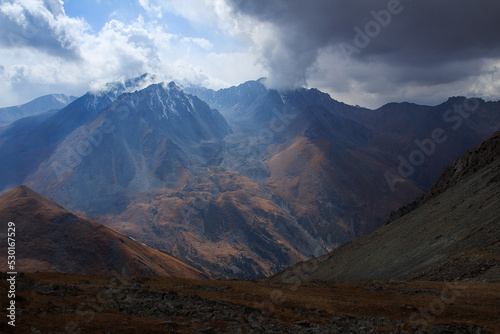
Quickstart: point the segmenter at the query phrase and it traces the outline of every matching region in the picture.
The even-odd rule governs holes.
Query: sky
[[[486,100],[500,100],[500,1],[493,0],[211,0],[54,0],[0,0],[0,107],[22,104],[45,94],[58,93],[79,96],[90,90],[97,91],[107,82],[120,81],[146,73],[155,74],[159,81],[174,81],[181,85],[195,84],[214,89],[227,87],[264,77],[269,88],[286,90],[298,87],[317,88],[330,94],[332,98],[350,104],[376,109],[386,103],[406,101],[430,105],[439,104],[451,96],[481,97]]]

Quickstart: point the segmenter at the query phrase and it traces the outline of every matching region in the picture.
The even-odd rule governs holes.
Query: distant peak
[[[452,96],[454,97],[449,97],[446,103],[461,103],[465,100],[472,100],[472,101],[476,100],[482,102],[484,102],[485,101],[481,98],[476,97],[472,97],[468,98],[464,96]]]
[[[157,82],[158,79],[156,75],[146,73],[134,78],[127,79],[124,84],[126,88],[133,88],[138,89],[146,87],[152,84]]]
[[[181,88],[172,81],[168,83],[155,83],[148,86],[142,89],[141,91],[145,91],[158,92],[170,94],[173,93],[177,93],[174,95],[178,95],[178,94],[183,92]]]
[[[176,83],[172,81],[167,84],[168,89],[173,90],[175,90],[180,91],[181,89],[178,85],[174,84]]]

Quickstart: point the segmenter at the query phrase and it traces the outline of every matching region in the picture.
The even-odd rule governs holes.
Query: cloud
[[[230,51],[219,51],[209,38],[202,36],[191,36],[169,31],[168,22],[159,18],[169,7],[168,3],[141,0],[137,5],[138,17],[126,24],[119,19],[110,19],[99,31],[94,32],[83,18],[71,18],[65,13],[62,0],[21,0],[3,2],[0,6],[0,57],[4,70],[0,77],[0,107],[23,103],[44,94],[59,93],[79,95],[90,89],[97,90],[109,81],[120,81],[146,73],[158,74],[156,79],[166,81],[172,80],[185,85],[193,83],[213,88],[224,87],[262,76],[263,71],[250,50],[235,51],[228,43],[222,43]],[[189,16],[193,25],[201,25],[190,32],[205,31],[205,24],[216,30],[216,34],[231,36],[232,32],[224,33],[218,26],[229,27],[225,20],[232,20],[227,12],[229,7],[209,2],[187,0],[190,4],[198,6],[190,11],[182,8],[178,2],[172,10],[178,10]],[[220,17],[220,21],[208,22],[197,10],[206,11],[207,18]],[[141,6],[149,12],[143,17],[140,13]]]
[[[16,1],[4,1],[0,6],[0,23],[3,27],[0,31],[0,45],[9,48],[31,48],[43,51],[51,55],[72,59],[78,58],[78,43],[81,42],[85,32],[89,27],[83,20],[67,17],[64,12],[63,3],[59,0],[42,1],[40,0],[18,0]]]
[[[0,7],[0,23],[10,28],[0,31],[0,58],[5,68],[4,74],[0,78],[0,95],[3,106],[21,103],[40,95],[54,92],[78,95],[86,91],[90,86],[94,87],[101,81],[107,82],[137,76],[146,72],[155,73],[165,70],[161,63],[160,52],[168,49],[171,36],[158,25],[148,24],[140,17],[129,25],[116,20],[111,20],[97,33],[91,33],[88,24],[82,19],[69,18],[65,13],[62,2],[58,0],[20,0],[15,2],[5,2]]]
[[[139,3],[142,8],[149,14],[158,18],[162,18],[163,14],[161,7],[162,6],[151,4],[149,0],[139,0]]]
[[[493,0],[466,1],[462,0],[422,1],[401,0],[317,1],[295,0],[256,0],[252,1],[228,0],[235,15],[247,17],[266,28],[259,33],[257,28],[253,28],[252,37],[261,55],[263,64],[270,74],[269,84],[277,88],[304,85],[305,81],[321,82],[321,72],[335,68],[343,73],[335,78],[333,72],[327,79],[323,74],[323,84],[332,79],[332,87],[338,87],[340,80],[365,87],[365,94],[388,94],[374,86],[382,79],[390,77],[394,85],[406,84],[409,88],[442,85],[455,85],[456,81],[470,82],[470,76],[478,77],[491,70],[488,66],[491,59],[499,59],[500,43],[497,34],[500,29],[500,2]],[[371,70],[381,75],[358,75],[357,67]],[[346,65],[351,71],[341,71]],[[365,83],[366,78],[376,81]],[[387,72],[381,73],[382,68]]]
[[[129,8],[109,8],[126,14],[127,20],[115,15],[97,31],[92,30],[85,20],[67,16],[62,0],[6,0],[0,4],[0,58],[4,70],[0,72],[0,100],[2,104],[18,104],[42,94],[57,93],[81,94],[91,86],[98,87],[104,82],[121,80],[148,72],[181,84],[198,83],[215,89],[266,76],[266,84],[271,88],[286,89],[299,86],[316,87],[347,103],[376,107],[387,102],[404,100],[429,104],[442,102],[449,95],[479,96],[494,99],[499,99],[500,40],[495,36],[500,27],[500,2],[495,0],[466,1],[462,0],[421,1],[401,0],[316,0],[219,0],[138,0]]]
[[[198,38],[188,37],[184,37],[183,39],[182,37],[182,42],[191,43],[193,43],[198,46],[202,48],[202,49],[209,50],[213,48],[213,44],[208,40],[204,38]]]

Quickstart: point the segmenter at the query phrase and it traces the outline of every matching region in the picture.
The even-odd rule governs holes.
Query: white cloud
[[[183,39],[182,37],[182,42],[191,43],[193,43],[197,45],[202,48],[202,49],[209,50],[213,48],[213,44],[211,42],[204,38],[198,38],[188,37],[184,37]]]
[[[169,8],[168,3],[161,5],[153,1],[142,0],[138,3],[150,13],[156,13],[154,18],[138,16],[134,22],[126,24],[117,19],[111,19],[99,32],[93,33],[84,19],[67,17],[61,0],[21,0],[14,2],[4,2],[0,7],[0,23],[10,28],[0,34],[0,59],[4,68],[0,75],[0,107],[22,103],[41,95],[51,93],[83,94],[88,88],[96,89],[104,83],[137,76],[147,72],[158,75],[159,80],[173,80],[182,84],[197,83],[213,88],[218,88],[236,84],[262,75],[263,71],[249,49],[238,52],[217,52],[211,40],[197,36],[184,36],[168,32],[167,24],[158,19],[158,14]],[[205,19],[228,15],[224,2],[190,1],[191,5],[202,5],[190,10],[183,3],[175,2],[175,8],[193,20],[194,24],[223,25],[222,18],[216,22]],[[14,32],[19,38],[20,43],[11,43],[6,32]]]
[[[320,9],[341,4],[358,8],[349,2],[264,1],[240,2],[233,0],[136,0],[137,20],[124,23],[120,16],[109,14],[110,19],[100,31],[93,32],[85,20],[67,16],[61,0],[3,0],[0,5],[0,106],[20,103],[47,93],[60,93],[81,94],[91,87],[95,88],[106,82],[120,80],[147,72],[157,74],[161,80],[174,80],[181,84],[198,83],[214,89],[269,75],[268,84],[276,89],[304,85],[321,89],[330,93],[335,98],[348,103],[372,107],[377,107],[389,101],[407,100],[419,103],[439,103],[449,95],[476,95],[493,99],[499,99],[500,83],[500,64],[495,53],[481,57],[445,58],[444,62],[423,62],[421,67],[402,58],[381,61],[385,51],[382,47],[393,44],[381,42],[402,38],[406,44],[407,39],[395,29],[384,31],[379,38],[381,50],[374,45],[364,50],[361,57],[352,56],[348,64],[336,43],[330,41],[337,35],[347,40],[352,39],[354,25],[363,23],[369,11],[350,10],[345,13],[356,14],[354,21],[343,17],[342,11],[325,11]],[[183,17],[187,22],[172,22],[172,27],[189,26],[190,35],[169,30],[169,20]],[[307,13],[291,10],[297,6],[314,9]],[[408,9],[406,19],[418,25],[420,21],[412,17]],[[235,3],[249,8],[239,11],[235,10]],[[346,29],[332,29],[339,23]],[[258,15],[252,15],[252,10],[258,11]],[[469,39],[478,37],[471,33]]]
[[[26,17],[24,14],[24,7],[22,6],[18,3],[5,3],[0,6],[0,12],[7,16],[8,18],[12,20],[17,24],[21,26],[25,26],[26,22]]]
[[[150,4],[149,0],[139,0],[139,3],[142,8],[150,15],[154,16],[158,18],[162,18],[163,14],[161,6],[157,5]]]

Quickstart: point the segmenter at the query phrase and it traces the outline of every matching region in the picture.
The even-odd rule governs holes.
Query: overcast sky
[[[97,89],[106,82],[120,80],[148,72],[156,75],[162,80],[172,80],[185,85],[193,83],[215,89],[265,77],[270,88],[287,89],[300,86],[319,88],[338,100],[351,104],[375,108],[392,101],[405,101],[434,105],[456,95],[478,96],[488,100],[500,100],[500,1],[492,0],[216,0],[65,0],[2,0],[0,7],[0,107],[23,103],[44,94],[57,93],[80,95],[90,89]]]

